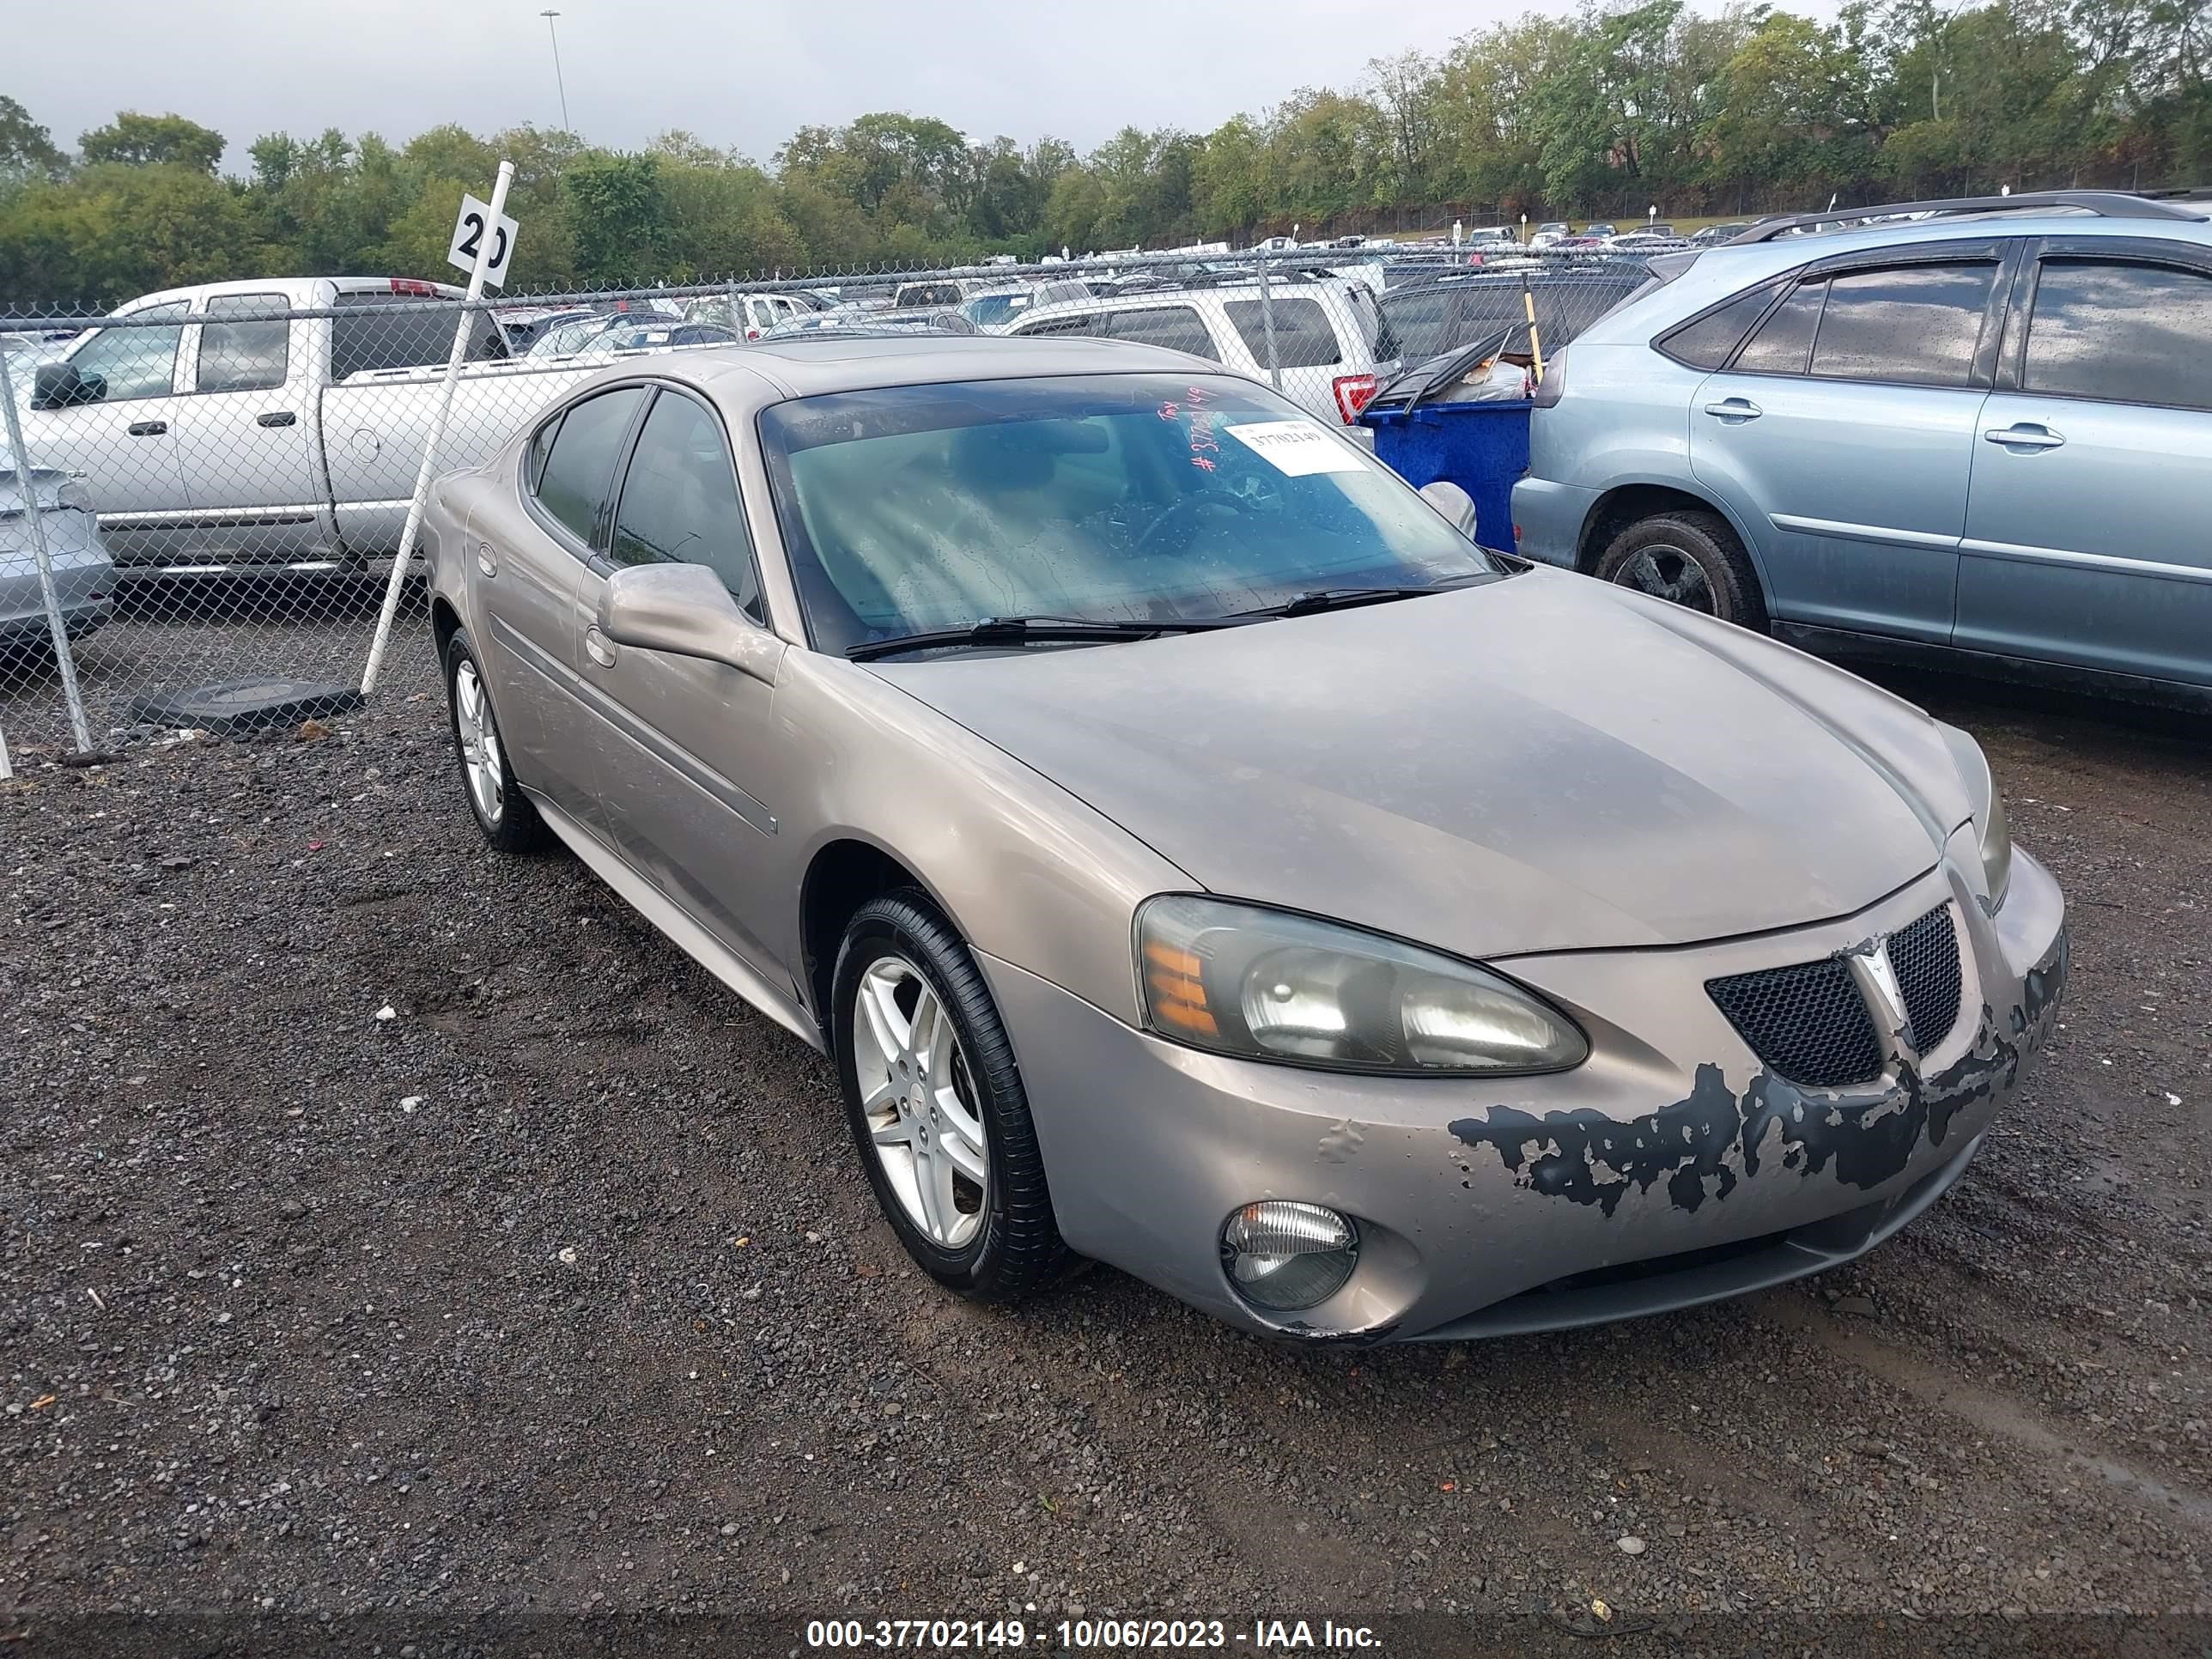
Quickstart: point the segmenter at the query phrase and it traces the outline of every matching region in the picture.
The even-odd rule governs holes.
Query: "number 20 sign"
[[[499,289],[504,286],[517,228],[514,221],[502,214],[495,223],[489,205],[473,196],[465,193],[448,253],[448,262],[464,271],[473,273],[480,249],[484,252],[483,283],[488,288]]]

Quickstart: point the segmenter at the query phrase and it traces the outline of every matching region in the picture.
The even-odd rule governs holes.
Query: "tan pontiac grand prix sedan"
[[[2055,1015],[2067,970],[2063,897],[2045,868],[2009,845],[1997,789],[1974,741],[1892,696],[1769,640],[1626,591],[1491,552],[1357,446],[1265,388],[1174,352],[1095,340],[839,337],[704,351],[614,366],[574,388],[486,464],[440,482],[428,519],[434,610],[467,805],[495,847],[519,852],[550,834],[741,997],[835,1060],[858,1155],[892,1227],[923,1267],[963,1294],[1008,1301],[1048,1283],[1073,1255],[1105,1260],[1246,1329],[1305,1340],[1451,1339],[1584,1323],[1692,1304],[1814,1272],[1872,1248],[1957,1181]]]

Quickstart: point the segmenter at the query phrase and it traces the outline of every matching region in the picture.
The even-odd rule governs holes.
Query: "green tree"
[[[11,303],[66,301],[104,307],[159,289],[252,273],[260,247],[239,191],[194,167],[173,165],[132,166],[108,163],[88,167],[65,183],[34,185],[0,203],[0,289]]]
[[[1534,16],[1462,37],[1445,56],[1440,66],[1437,95],[1439,131],[1435,163],[1437,185],[1444,200],[1505,216],[1540,202],[1544,192],[1540,138],[1534,89],[1556,73],[1576,34],[1572,22]]]
[[[662,182],[659,159],[653,155],[603,153],[585,154],[569,165],[562,175],[579,280],[595,284],[647,282],[659,276],[671,234],[669,204]]]
[[[112,163],[136,166],[178,166],[212,175],[219,166],[226,144],[222,134],[173,113],[154,117],[134,112],[122,112],[109,125],[82,134],[79,142],[82,160],[88,166]]]
[[[13,99],[0,94],[0,185],[32,179],[59,178],[66,170],[67,158],[52,143],[49,130],[33,121],[26,107]]]
[[[1193,185],[1194,206],[1202,234],[1214,238],[1243,234],[1261,222],[1273,201],[1266,136],[1249,117],[1239,114],[1207,135],[1194,163]]]

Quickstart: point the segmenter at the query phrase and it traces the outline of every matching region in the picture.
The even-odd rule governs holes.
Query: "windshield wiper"
[[[1168,633],[1198,631],[1235,625],[1249,618],[1127,619],[1107,620],[1038,616],[985,618],[966,627],[921,632],[858,644],[845,651],[849,659],[862,661],[928,648],[957,646],[1018,646],[1030,643],[1098,642],[1146,639]]]
[[[1465,577],[1425,586],[1346,586],[1309,590],[1285,602],[1233,615],[1246,617],[1292,617],[1393,601],[1448,591],[1487,577],[1491,573],[1480,571]]]

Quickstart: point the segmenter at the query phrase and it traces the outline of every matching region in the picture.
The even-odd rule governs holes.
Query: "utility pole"
[[[565,95],[565,88],[558,51],[556,19],[562,13],[554,9],[546,9],[538,14],[547,20],[562,111],[563,131],[572,131]]]

